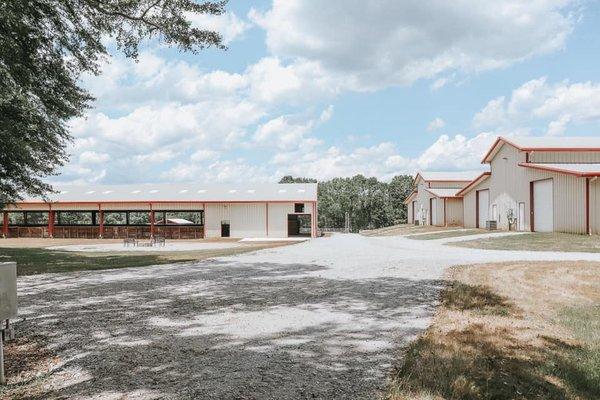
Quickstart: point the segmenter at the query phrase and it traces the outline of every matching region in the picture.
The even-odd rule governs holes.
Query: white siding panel
[[[600,178],[590,182],[590,225],[591,233],[596,234],[600,234]]]
[[[429,182],[429,187],[432,188],[456,188],[458,189],[463,188],[469,184],[471,182],[465,181],[467,182],[448,181],[444,182],[440,181],[441,182]]]
[[[217,238],[221,236],[221,220],[230,220],[230,206],[227,204],[207,204],[205,214],[205,234],[207,238]]]
[[[174,211],[182,210],[187,211],[196,211],[203,210],[203,203],[160,203],[152,205],[154,210]]]
[[[464,228],[474,228],[477,226],[476,221],[476,196],[477,198],[476,192],[479,190],[489,189],[489,178],[474,187],[463,197],[464,219]]]
[[[266,203],[242,203],[240,204],[231,204],[230,209],[231,237],[241,238],[250,237],[266,237]]]
[[[554,196],[553,191],[553,179],[546,179],[534,182],[534,221],[535,231],[540,232],[553,232],[554,228],[554,213],[553,200]]]
[[[490,203],[497,205],[499,224],[499,229],[508,229],[508,222],[506,217],[508,208],[512,209],[517,216],[520,201],[525,204],[525,230],[531,230],[530,217],[531,213],[530,194],[530,182],[550,178],[554,178],[554,196],[553,200],[554,214],[554,230],[560,232],[585,233],[585,179],[563,174],[535,170],[518,166],[519,162],[525,162],[525,153],[505,143],[491,162],[491,175],[489,179],[490,193]]]
[[[551,163],[600,163],[600,152],[575,151],[567,152],[541,152],[539,151],[531,153],[529,158],[530,162]]]
[[[138,210],[150,210],[150,206],[149,203],[102,203],[102,210],[111,210],[122,211],[133,210],[131,211]],[[94,205],[88,205],[90,206],[85,206],[81,209],[86,209],[85,207],[89,207],[87,209],[96,209],[98,208],[97,204],[94,208]],[[68,205],[63,205],[64,209],[70,209]],[[55,208],[53,205],[53,209],[59,209]]]
[[[22,204],[18,205],[7,205],[4,209],[3,211],[45,211],[49,210],[49,205],[47,204]]]
[[[463,207],[463,199],[457,199],[449,198],[445,200],[446,202],[446,222],[448,226],[462,226],[464,222],[463,219],[464,212]]]
[[[294,212],[294,203],[269,203],[269,237],[276,238],[283,238],[288,236],[287,227],[287,216]],[[305,206],[305,211],[308,211],[306,204]],[[308,208],[312,210],[312,206]]]
[[[478,201],[478,210],[479,214],[478,216],[479,220],[478,222],[479,228],[486,228],[486,223],[490,218],[490,190],[480,190],[477,195]]]

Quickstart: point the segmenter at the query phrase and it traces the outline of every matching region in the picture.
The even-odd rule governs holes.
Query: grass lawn
[[[167,252],[157,254],[91,253],[60,251],[41,248],[0,248],[0,262],[17,261],[17,272],[19,276],[47,273],[68,272],[87,270],[96,270],[157,265],[170,263],[195,261],[215,257],[239,254],[260,249],[282,245],[282,243],[270,243],[266,244],[245,245],[238,247],[222,249],[189,251]]]
[[[455,230],[460,229],[459,227],[441,227],[428,225],[399,224],[401,225],[397,225],[371,230],[360,231],[363,236],[391,236],[406,235],[429,232],[439,232]]]
[[[503,250],[521,250],[544,251],[581,252],[600,252],[600,236],[594,235],[592,236],[561,233],[525,233],[527,234],[497,237],[452,243],[453,246],[484,249]]]
[[[404,362],[395,369],[386,398],[390,400],[489,399],[600,399],[600,263],[578,262],[554,262],[550,263],[512,263],[465,266],[452,269],[448,286],[442,293],[440,308],[431,327],[408,348]]]
[[[418,240],[431,240],[447,238],[467,236],[482,234],[497,232],[495,231],[490,231],[479,229],[472,229],[470,230],[448,230],[444,231],[425,234],[411,235],[407,236],[407,238]]]

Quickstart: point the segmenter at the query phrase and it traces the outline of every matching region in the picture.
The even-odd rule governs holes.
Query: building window
[[[304,213],[304,203],[295,203],[294,209],[295,207],[295,213]]]

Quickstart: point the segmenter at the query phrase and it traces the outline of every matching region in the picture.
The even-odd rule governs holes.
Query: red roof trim
[[[519,163],[518,165],[523,167],[528,168],[539,170],[552,172],[561,173],[578,177],[593,177],[600,176],[600,171],[594,172],[580,172],[564,169],[546,166],[541,165],[537,164],[534,165],[530,163]]]
[[[491,172],[484,172],[472,181],[466,186],[457,193],[457,196],[462,196],[467,192],[469,191],[471,187],[475,186],[484,180],[480,179],[482,178],[491,176]]]

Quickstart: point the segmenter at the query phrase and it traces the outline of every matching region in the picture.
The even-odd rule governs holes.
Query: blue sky
[[[387,180],[394,175],[422,170],[450,170],[479,169],[481,155],[497,135],[598,136],[600,117],[600,14],[597,3],[565,0],[524,2],[516,0],[489,2],[466,0],[461,2],[380,0],[376,2],[297,0],[251,1],[231,0],[225,16],[195,18],[193,23],[220,31],[230,47],[227,51],[207,50],[196,55],[180,53],[155,41],[144,44],[138,63],[125,58],[110,46],[112,55],[98,77],[83,77],[83,84],[98,98],[87,116],[70,123],[75,140],[70,149],[71,159],[57,181],[115,183],[187,181],[275,181],[284,174],[328,178],[359,173]]]

